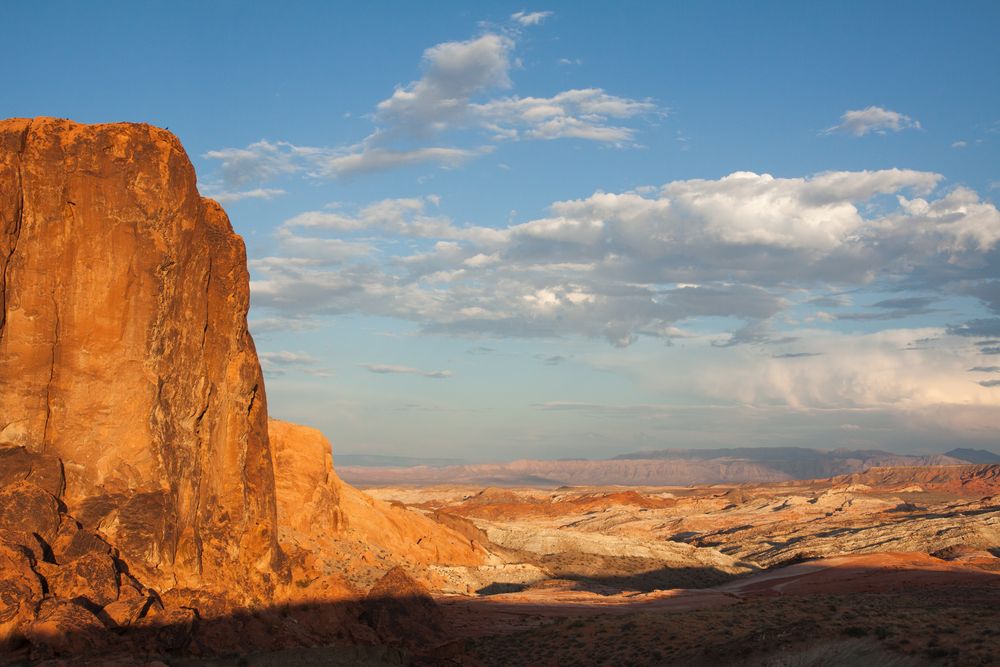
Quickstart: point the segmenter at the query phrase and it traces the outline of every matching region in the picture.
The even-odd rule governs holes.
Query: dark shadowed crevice
[[[27,139],[33,121],[29,121],[21,136],[17,155],[18,191],[18,202],[14,217],[13,226],[10,232],[11,237],[11,246],[5,261],[2,274],[0,274],[0,342],[3,339],[7,317],[7,291],[8,275],[13,257],[16,251],[23,221],[24,208],[23,159],[27,144]]]

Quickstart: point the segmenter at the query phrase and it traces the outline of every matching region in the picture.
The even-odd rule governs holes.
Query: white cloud
[[[610,124],[611,119],[624,119],[657,112],[657,105],[647,100],[635,100],[609,95],[600,89],[577,89],[563,92],[548,98],[504,98],[470,106],[471,113],[480,120],[483,127],[492,132],[497,140],[578,138],[600,142],[619,144],[632,141],[635,133],[635,129]]]
[[[445,379],[452,376],[452,372],[448,370],[434,371],[426,371],[406,366],[389,364],[360,364],[360,366],[376,374],[394,374],[415,375],[432,379]]]
[[[338,211],[311,211],[300,214],[284,222],[278,232],[280,238],[294,238],[293,228],[334,232],[377,231],[418,238],[439,238],[470,241],[485,245],[502,242],[507,236],[504,232],[492,228],[471,226],[456,227],[448,217],[441,215],[429,215],[425,212],[430,205],[436,207],[439,198],[434,195],[429,195],[422,198],[402,198],[382,200],[364,207],[353,215]]]
[[[278,351],[274,352],[262,352],[258,355],[261,360],[269,364],[284,365],[306,365],[318,363],[318,360],[314,357],[305,353],[286,351]]]
[[[369,243],[349,241],[337,238],[322,238],[298,236],[286,228],[279,228],[275,234],[282,249],[287,253],[301,259],[312,260],[311,264],[330,263],[342,262],[349,259],[368,256],[375,252],[375,247]],[[267,259],[250,260],[251,266],[262,268]]]
[[[516,47],[512,35],[487,33],[473,39],[440,43],[423,51],[421,77],[395,89],[392,95],[377,104],[373,115],[374,129],[358,143],[335,147],[298,146],[287,142],[259,141],[244,148],[228,148],[206,152],[205,158],[221,161],[220,174],[229,190],[253,183],[260,184],[293,174],[305,174],[314,178],[336,178],[421,164],[434,164],[448,169],[493,151],[496,141],[577,139],[623,146],[634,144],[636,129],[624,123],[642,116],[664,114],[652,101],[615,96],[597,87],[563,91],[549,97],[489,96],[512,87],[510,72],[517,62],[511,56]],[[440,139],[446,135],[471,130],[479,138],[474,145],[450,145]],[[551,12],[518,13],[514,17],[524,25],[536,24]]]
[[[618,346],[630,345],[639,335],[674,339],[677,323],[693,318],[732,317],[744,324],[724,325],[724,331],[739,330],[717,344],[775,345],[783,336],[763,323],[789,306],[791,291],[813,287],[830,291],[882,281],[891,286],[919,280],[925,297],[944,282],[968,278],[970,290],[1000,239],[1000,211],[964,187],[932,196],[940,174],[892,169],[867,172],[829,172],[796,179],[740,172],[716,180],[694,179],[623,193],[596,193],[584,199],[555,202],[546,217],[501,228],[458,226],[437,210],[437,197],[382,200],[353,212],[337,209],[304,213],[285,222],[277,234],[283,249],[294,256],[252,261],[255,305],[283,314],[356,312],[419,322],[424,331],[458,335],[545,336],[578,335],[603,338]],[[814,311],[812,320],[835,321],[838,316]],[[413,245],[398,244],[400,237],[416,240]]]
[[[249,199],[270,200],[286,194],[286,190],[280,189],[257,188],[244,191],[213,191],[210,187],[205,195],[214,199],[220,203],[229,203]]]
[[[440,44],[424,52],[424,77],[404,87],[397,88],[392,96],[378,104],[376,119],[384,128],[374,139],[381,140],[400,132],[419,137],[429,137],[457,126],[477,126],[493,134],[494,140],[576,138],[615,143],[631,140],[634,129],[609,125],[609,119],[623,119],[656,112],[658,107],[651,102],[613,96],[600,89],[568,90],[549,97],[507,97],[473,103],[473,95],[484,91],[509,88],[510,54],[514,47],[513,41],[501,35],[487,34],[473,40]]]
[[[956,404],[967,405],[1000,405],[1000,397],[969,377],[967,370],[976,357],[967,346],[957,345],[918,349],[907,348],[914,339],[942,335],[941,329],[901,329],[862,335],[847,335],[828,332],[800,332],[800,343],[823,351],[822,355],[792,359],[778,359],[741,351],[739,363],[715,363],[708,359],[698,378],[708,395],[754,405],[775,404],[800,409],[890,407],[915,410],[928,405]],[[995,419],[1000,424],[1000,414]]]
[[[332,372],[321,366],[321,361],[307,353],[287,351],[274,351],[272,352],[262,352],[258,354],[262,369],[267,376],[281,376],[293,371],[299,372],[320,377],[332,377]]]
[[[579,361],[601,371],[621,373],[631,378],[642,388],[659,396],[680,398],[686,403],[740,407],[752,411],[751,423],[769,414],[781,414],[785,424],[797,413],[809,416],[810,420],[832,412],[842,415],[833,424],[877,418],[883,422],[882,429],[941,429],[960,432],[963,438],[992,438],[1000,425],[1000,392],[980,384],[984,376],[968,370],[979,358],[975,349],[948,335],[941,328],[893,329],[867,334],[851,334],[825,330],[799,329],[795,341],[765,349],[743,346],[720,349],[710,345],[710,335],[685,341],[684,349],[645,346],[642,350],[589,355]],[[933,337],[938,344],[913,348],[914,341]],[[669,406],[645,406],[645,412],[670,412]],[[577,409],[572,405],[555,405],[548,409]],[[822,354],[794,354],[805,350],[822,350]],[[878,428],[868,434],[881,438]],[[641,405],[630,407],[638,415]]]
[[[286,142],[271,142],[263,140],[242,149],[225,149],[207,152],[204,157],[221,161],[220,174],[227,187],[238,187],[251,182],[265,182],[292,174],[305,174],[312,178],[337,178],[424,163],[438,164],[444,167],[455,167],[466,161],[493,151],[492,145],[472,149],[438,146],[401,150],[373,147],[363,144],[337,148],[324,148],[299,146]],[[221,201],[231,201],[248,197],[267,198],[283,194],[285,190],[258,188],[242,192],[223,192]]]
[[[935,200],[920,198],[908,199],[899,195],[900,212],[885,218],[882,224],[887,227],[898,242],[904,240],[912,244],[925,242],[937,251],[955,254],[972,251],[985,252],[992,250],[1000,239],[1000,214],[992,203],[982,201],[977,193],[969,188],[957,187],[945,196]]]
[[[228,148],[209,151],[203,155],[206,159],[221,160],[220,170],[224,181],[229,185],[238,186],[253,182],[264,182],[302,170],[297,160],[303,150],[286,142],[273,142],[262,140],[243,148]]]
[[[512,227],[511,233],[520,239],[555,243],[574,255],[591,252],[585,248],[619,251],[622,256],[671,257],[681,248],[694,257],[711,260],[711,247],[732,246],[730,267],[740,270],[739,247],[785,249],[811,253],[825,253],[850,246],[857,235],[871,226],[857,206],[879,194],[891,194],[907,189],[926,194],[942,177],[933,173],[891,169],[873,172],[827,172],[808,178],[781,178],[749,172],[737,172],[717,180],[696,179],[667,183],[652,196],[629,192],[619,194],[598,192],[585,199],[557,202],[551,206],[551,216]],[[759,268],[762,259],[760,251],[752,250]]]
[[[540,24],[545,19],[553,15],[553,11],[543,11],[527,12],[522,10],[511,15],[511,20],[515,21],[521,25],[526,27]]]
[[[474,94],[487,90],[508,88],[512,85],[508,75],[510,67],[509,53],[514,47],[513,40],[497,34],[486,34],[476,39],[460,42],[450,42],[439,44],[426,50],[423,57],[424,73],[420,79],[404,87],[398,87],[392,96],[377,105],[376,120],[381,124],[419,136],[424,136],[448,129],[450,123],[464,121],[471,98]]]
[[[858,137],[864,136],[872,132],[883,134],[889,131],[898,132],[907,129],[920,129],[921,125],[918,121],[904,114],[876,106],[870,106],[864,109],[846,111],[842,116],[839,124],[825,130],[825,134],[836,133],[846,133]]]
[[[952,143],[951,146],[953,148],[959,149],[968,147],[968,142],[963,140],[959,140]]]
[[[397,150],[377,148],[365,148],[356,152],[341,155],[334,154],[313,160],[318,176],[334,178],[403,167],[424,163],[432,163],[447,167],[455,167],[477,156],[492,152],[492,147],[482,147],[478,149],[463,149],[451,147],[427,147],[410,150]]]

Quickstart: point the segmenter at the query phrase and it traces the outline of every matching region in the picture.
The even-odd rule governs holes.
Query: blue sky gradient
[[[247,243],[253,283],[252,327],[263,360],[272,415],[320,427],[338,451],[487,460],[607,455],[660,447],[786,445],[940,451],[956,446],[997,447],[1000,424],[1000,178],[1000,5],[994,2],[692,3],[337,3],[9,3],[2,108],[4,117],[50,115],[86,122],[141,121],[171,128],[192,155],[203,194],[220,199]]]

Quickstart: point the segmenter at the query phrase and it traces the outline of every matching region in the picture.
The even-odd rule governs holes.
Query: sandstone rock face
[[[17,476],[17,458],[29,455],[51,463],[38,480],[24,479],[51,496],[62,496],[72,516],[108,537],[146,580],[153,585],[225,586],[232,595],[268,596],[279,568],[273,474],[262,375],[246,322],[249,295],[244,246],[219,205],[198,195],[194,170],[176,137],[149,125],[119,124],[85,126],[54,119],[0,121],[0,447],[8,447],[2,476]],[[38,494],[16,494],[40,503]]]
[[[278,590],[278,595],[288,603],[300,603],[360,596],[395,566],[403,565],[417,580],[439,588],[441,584],[439,566],[465,571],[495,560],[484,534],[464,534],[458,527],[404,506],[375,499],[341,481],[334,470],[330,443],[318,430],[272,418],[268,423],[275,470],[280,545],[291,569],[292,583]],[[464,520],[454,517],[451,523]],[[465,590],[465,581],[458,588]]]
[[[321,432],[315,429],[273,419],[267,423],[275,470],[280,472],[276,477],[276,498],[279,526],[307,534],[333,534],[346,524],[340,505],[342,483],[334,472],[331,445]]]

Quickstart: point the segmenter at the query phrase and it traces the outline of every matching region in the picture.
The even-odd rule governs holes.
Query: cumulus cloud
[[[452,372],[448,370],[432,371],[426,371],[406,366],[389,364],[361,364],[360,366],[375,374],[392,374],[415,375],[422,377],[433,379],[445,379],[452,376]]]
[[[995,398],[968,381],[964,373],[972,356],[961,346],[916,350],[904,348],[917,332],[903,329],[858,336],[824,333],[805,334],[810,344],[824,350],[823,355],[799,359],[793,365],[775,359],[744,356],[740,363],[728,366],[724,377],[722,368],[705,369],[706,387],[710,394],[720,397],[726,396],[750,404],[777,404],[797,408],[839,408],[882,407],[912,408],[940,404],[995,404]]]
[[[840,123],[825,130],[825,134],[838,133],[844,133],[859,137],[864,136],[870,133],[885,134],[889,132],[897,132],[907,129],[921,129],[919,122],[904,114],[876,106],[870,106],[864,109],[846,111],[841,117]]]
[[[434,137],[456,127],[473,127],[486,130],[493,140],[574,138],[618,144],[633,139],[634,129],[612,124],[613,119],[627,119],[659,111],[653,102],[615,96],[595,88],[567,90],[548,97],[504,97],[475,101],[476,94],[510,88],[511,54],[516,45],[510,37],[495,34],[487,34],[472,40],[439,44],[425,51],[423,59],[424,76],[406,86],[398,87],[392,96],[377,104],[375,120],[380,129],[367,142],[373,145],[401,135],[419,138]]]
[[[772,329],[769,320],[790,306],[789,289],[861,286],[884,280],[898,289],[910,280],[925,293],[881,300],[867,313],[842,315],[842,319],[884,320],[930,313],[935,287],[978,274],[1000,239],[1000,211],[968,189],[958,188],[933,196],[939,174],[894,169],[868,172],[831,172],[798,179],[740,172],[715,180],[686,180],[624,193],[596,193],[583,199],[554,202],[545,217],[499,228],[456,224],[441,212],[437,196],[383,200],[355,210],[336,208],[304,213],[283,222],[276,236],[287,256],[252,261],[254,304],[278,313],[358,313],[401,318],[419,323],[424,331],[447,334],[539,337],[577,335],[604,338],[616,346],[630,346],[640,335],[672,339],[684,320],[715,317],[743,322],[720,345],[773,345],[788,341],[788,336]],[[969,279],[963,290],[980,289],[983,299],[992,299],[991,283]],[[967,323],[954,332],[972,336],[991,329],[982,323]],[[403,237],[419,243],[405,248],[387,241]],[[841,296],[825,297],[840,306],[849,303]],[[944,279],[933,272],[948,266]]]
[[[801,438],[803,432],[792,426],[799,418],[803,427],[829,420],[828,429],[836,429],[843,423],[862,424],[873,445],[900,434],[899,445],[911,443],[914,434],[934,432],[936,437],[991,442],[1000,426],[1000,395],[995,386],[980,385],[991,378],[970,377],[966,371],[977,358],[977,351],[938,328],[887,330],[864,334],[846,334],[828,330],[798,329],[800,348],[822,350],[820,355],[762,354],[760,349],[750,347],[714,348],[707,344],[711,338],[690,339],[681,355],[667,348],[647,347],[641,351],[587,356],[587,361],[598,371],[621,373],[633,379],[643,389],[665,397],[680,397],[684,405],[720,406],[718,418],[731,423],[741,423],[740,432],[780,414],[780,432],[794,431],[791,439]],[[917,349],[908,344],[918,338],[937,340],[938,344]],[[659,409],[672,423],[681,405]],[[705,427],[705,419],[695,421],[693,433]],[[556,405],[548,409],[569,410],[577,407]]]
[[[378,103],[376,120],[385,126],[417,135],[429,135],[448,129],[450,123],[465,121],[472,95],[488,90],[510,88],[510,54],[515,44],[510,38],[496,34],[486,34],[478,38],[466,41],[441,43],[426,50],[423,56],[424,73],[422,77],[406,86],[396,88],[392,96]]]
[[[644,354],[608,354],[588,360],[600,370],[621,372],[634,378],[644,388],[665,395],[681,395],[692,401],[807,411],[836,410],[890,410],[928,417],[928,407],[983,408],[967,428],[1000,427],[999,396],[971,379],[967,371],[977,358],[976,350],[948,337],[946,332],[937,328],[892,329],[862,334],[850,334],[818,329],[799,329],[796,348],[822,350],[822,354],[802,355],[794,352],[761,355],[761,350],[751,347],[714,348],[706,344],[710,337],[688,342],[684,355],[646,350]],[[918,349],[907,346],[914,338],[939,338],[942,344]],[[669,358],[670,373],[662,372]]]
[[[332,147],[297,146],[288,142],[260,140],[244,148],[226,148],[207,152],[204,157],[220,161],[219,174],[229,190],[251,183],[262,183],[293,174],[305,174],[314,178],[339,178],[425,163],[450,168],[492,151],[498,141],[576,139],[623,146],[634,144],[636,129],[625,123],[638,117],[665,113],[649,100],[638,100],[616,96],[597,88],[566,90],[547,97],[496,96],[514,87],[510,74],[514,64],[515,34],[486,33],[471,39],[439,43],[425,50],[421,62],[422,75],[411,83],[397,86],[391,95],[377,104],[372,115],[374,127],[368,136],[354,144]],[[519,12],[511,18],[523,25],[536,25],[552,12]],[[456,132],[470,131],[479,138],[472,147],[441,141]]]

